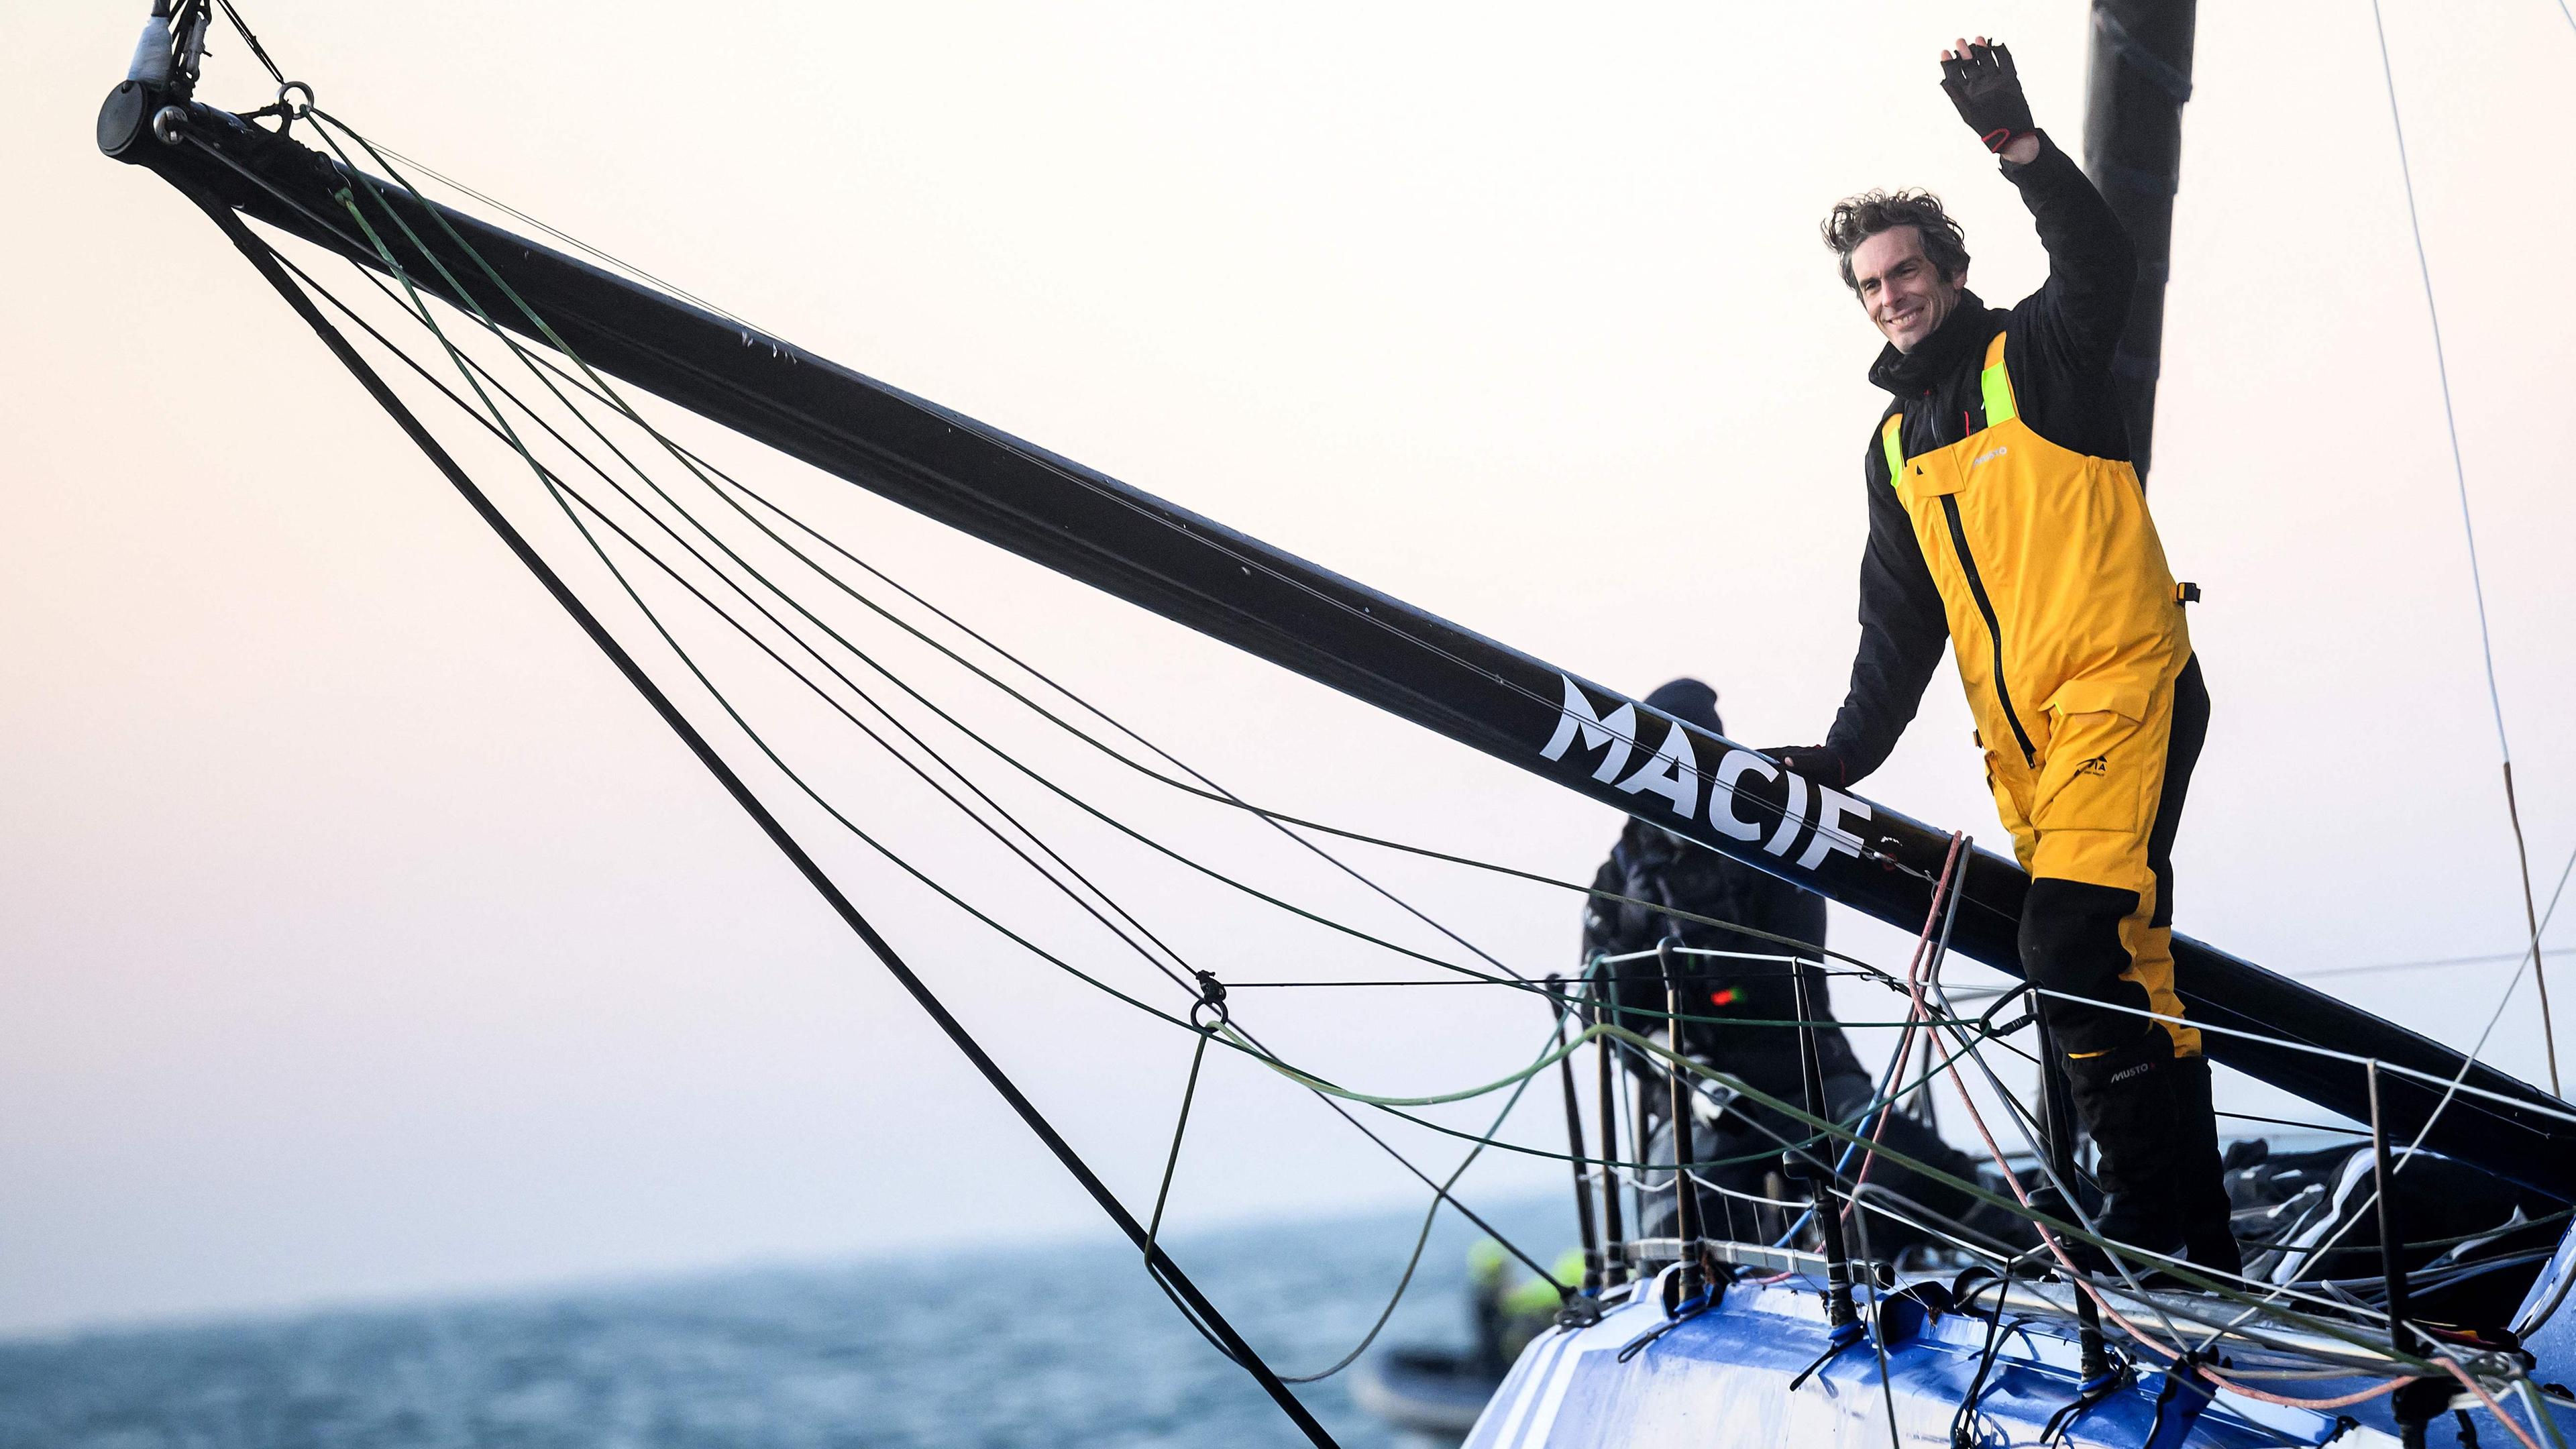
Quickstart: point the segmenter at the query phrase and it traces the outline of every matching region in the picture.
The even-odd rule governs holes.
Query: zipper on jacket
[[[2004,651],[1998,619],[1983,583],[1965,534],[1955,494],[1943,494],[1941,499],[1949,532],[1975,603],[1988,629],[1993,651],[1992,668],[1995,694],[2027,764],[2035,762],[2035,748],[2014,708],[2005,679]]]

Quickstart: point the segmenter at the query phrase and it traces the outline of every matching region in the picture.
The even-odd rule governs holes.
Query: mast
[[[2167,283],[2169,279],[2173,206],[2179,183],[2182,107],[2190,99],[2196,0],[2092,0],[2083,167],[2131,237],[2139,265],[2127,324],[2112,361],[2135,468],[2142,481],[2149,471]]]
[[[344,189],[395,210],[495,319],[540,339],[482,269],[488,266],[592,366],[902,505],[1863,912],[1910,930],[1924,918],[1951,842],[1948,833],[1786,770],[1757,753],[977,421],[468,216],[350,177],[329,159],[233,116],[129,81],[112,92],[98,120],[101,149],[264,223],[380,270],[383,262],[336,199]],[[2215,1059],[2357,1120],[2369,1113],[2361,1065],[2292,1048],[2286,1040],[2374,1058],[2473,1089],[2455,1095],[2402,1073],[2383,1082],[2383,1110],[2394,1131],[2432,1130],[2423,1145],[2547,1193],[2576,1202],[2576,1127],[2554,1118],[2556,1099],[2433,1041],[2254,964],[2176,935],[2177,986]],[[1982,851],[1963,863],[1953,946],[2018,977],[2017,933],[2028,878],[2011,860]],[[427,257],[381,216],[375,228],[415,286],[458,302]]]

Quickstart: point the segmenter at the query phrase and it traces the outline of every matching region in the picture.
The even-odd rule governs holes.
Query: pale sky
[[[90,117],[129,55],[141,5],[15,8],[0,25],[0,85],[25,119],[9,155],[0,652],[0,1330],[229,1311],[866,1252],[998,1232],[1099,1232],[1091,1207],[211,226],[157,180],[94,153]],[[1571,669],[1639,693],[1682,671],[1715,683],[1732,736],[1760,745],[1820,736],[1848,672],[1875,339],[1814,235],[1834,198],[1869,185],[1933,185],[1968,225],[1974,288],[2007,303],[2043,276],[2025,212],[1937,91],[1936,49],[1963,31],[2012,43],[2042,126],[2079,140],[2085,12],[2076,3],[1693,8],[681,5],[368,7],[262,0],[250,13],[278,60],[362,130],[827,356],[1015,432]],[[2207,7],[2188,116],[2152,499],[2176,570],[2206,590],[2191,620],[2217,711],[2177,853],[2180,928],[2284,971],[2512,951],[2523,925],[2449,443],[2367,2]],[[2576,128],[2576,34],[2551,0],[2459,8],[2386,0],[2531,856],[2544,895],[2576,840],[2575,509],[2559,393],[2576,364],[2548,260],[2576,217],[2562,162]],[[719,460],[1246,795],[1291,811],[1569,878],[1586,878],[1618,825],[1612,813],[735,441]],[[1005,945],[793,811],[850,891],[1134,1205],[1149,1206],[1189,1046]],[[1428,1093],[1491,1079],[1534,1052],[1545,1016],[1523,997],[1448,989],[1243,992],[1242,1016],[1289,1054],[1357,1086]],[[1178,1224],[1410,1201],[1409,1180],[1315,1104],[1241,1062],[1219,1062],[1202,1093],[1172,1213]],[[1178,996],[1063,917],[855,740],[802,720],[785,734],[898,847],[1128,987]],[[1046,817],[1178,944],[1229,979],[1386,975],[1392,965]],[[1389,914],[1247,829],[1065,755],[1049,764],[1157,830],[1315,906],[1387,927]],[[1571,964],[1572,896],[1374,858],[1389,879],[1525,972]],[[1870,797],[1998,842],[1955,680],[1945,669]],[[2512,968],[2470,964],[2321,983],[2446,1041],[2473,1040]],[[2546,1080],[2527,987],[2489,1049],[2499,1066]],[[1463,1192],[1557,1188],[1553,1165],[1493,1157]],[[206,98],[257,106],[257,68],[223,39]],[[1901,965],[1902,936],[1838,912],[1836,944]],[[992,699],[907,656],[929,687],[1011,731]],[[505,456],[476,466],[522,517],[543,506]],[[1552,1087],[1514,1122],[1521,1141],[1560,1144]],[[1843,987],[1844,1015],[1883,1020],[1889,1001]]]

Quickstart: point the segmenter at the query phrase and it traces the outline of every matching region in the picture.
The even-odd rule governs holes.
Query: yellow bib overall
[[[2192,655],[2180,598],[2132,465],[2077,453],[2046,440],[2019,418],[1999,332],[1989,345],[1981,379],[1986,424],[1959,442],[1908,458],[1903,451],[1900,416],[1889,417],[1880,434],[1891,478],[1944,603],[1955,658],[1985,753],[1990,787],[2022,865],[2031,875],[2137,892],[2138,906],[2118,927],[2127,962],[2119,977],[2144,991],[2149,1009],[2177,1018],[2183,1010],[2173,988],[2169,911],[2161,911],[2148,843],[2164,790],[2177,680]],[[2176,1055],[2199,1052],[2197,1031],[2168,1023]]]

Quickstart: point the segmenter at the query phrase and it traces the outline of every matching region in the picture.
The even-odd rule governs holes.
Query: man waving
[[[2110,364],[2126,318],[2137,264],[2122,227],[2074,162],[2035,128],[2008,51],[1981,38],[1943,53],[1943,87],[2028,205],[2051,266],[2044,286],[2009,309],[1990,308],[1965,287],[1969,262],[1960,228],[1925,191],[1871,192],[1837,203],[1822,228],[1847,283],[1886,342],[1869,375],[1892,399],[1864,455],[1869,523],[1860,587],[1861,639],[1846,700],[1823,746],[1775,751],[1804,774],[1847,786],[1879,767],[1914,714],[1946,641],[1953,646],[1999,812],[2031,877],[2018,946],[2050,1034],[2065,1063],[2075,1106],[2097,1147],[2106,1236],[2228,1272],[2238,1267],[2216,1144],[2207,1064],[2173,987],[2171,850],[2209,709],[2175,584],[2133,466]]]

